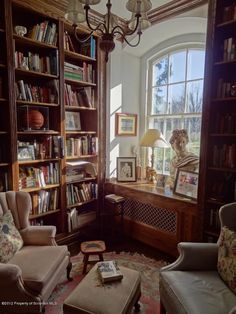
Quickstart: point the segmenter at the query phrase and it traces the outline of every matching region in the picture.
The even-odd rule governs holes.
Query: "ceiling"
[[[129,12],[126,8],[126,6],[127,0],[111,0],[112,7],[111,9],[113,14],[117,15],[122,18],[129,20],[131,17],[131,12]],[[107,10],[106,6],[107,0],[101,0],[101,2],[99,4],[91,6],[93,9],[102,14],[104,14],[108,11]],[[173,2],[173,0],[151,0],[152,4],[152,9],[156,9],[156,8],[161,6],[169,2]]]

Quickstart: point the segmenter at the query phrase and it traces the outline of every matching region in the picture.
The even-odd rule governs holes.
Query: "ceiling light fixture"
[[[95,31],[101,36],[100,45],[101,50],[105,52],[105,57],[106,63],[108,60],[108,54],[115,49],[115,45],[114,40],[115,36],[118,36],[130,46],[135,47],[139,44],[142,30],[150,26],[150,23],[147,16],[147,12],[151,9],[152,5],[151,0],[128,0],[126,5],[126,9],[132,13],[132,17],[128,24],[128,26],[126,29],[118,24],[116,17],[111,11],[112,4],[110,0],[106,2],[107,12],[104,17],[104,21],[100,23],[94,27],[90,24],[89,15],[90,5],[95,5],[101,2],[101,0],[69,0],[68,6],[67,10],[65,14],[65,18],[72,23],[76,39],[81,42],[87,41]],[[79,23],[86,22],[91,31],[87,38],[81,40],[77,35],[76,29]],[[137,31],[138,38],[137,43],[131,44],[126,37],[135,34]]]

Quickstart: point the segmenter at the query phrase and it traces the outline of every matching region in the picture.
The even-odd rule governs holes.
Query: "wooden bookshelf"
[[[99,47],[99,37],[94,38],[96,43],[93,57],[82,53],[80,44],[73,39],[74,52],[64,50],[63,38],[65,29],[72,35],[72,26],[66,23],[52,11],[48,11],[47,6],[37,7],[28,1],[20,0],[3,0],[0,4],[0,43],[1,47],[0,58],[0,191],[9,190],[21,190],[31,193],[32,199],[43,195],[56,198],[57,207],[52,210],[46,206],[43,211],[30,216],[32,223],[49,224],[56,224],[57,232],[64,235],[59,238],[69,237],[67,213],[70,208],[67,204],[66,162],[71,158],[66,157],[65,146],[67,137],[78,137],[93,136],[99,138],[100,150],[96,154],[79,156],[72,160],[91,160],[99,171],[99,175],[72,183],[76,185],[91,182],[99,185],[96,200],[92,199],[77,203],[72,207],[77,207],[83,210],[89,210],[90,206],[97,212],[102,198],[102,188],[105,175],[103,156],[105,152],[105,136],[101,126],[105,124],[105,109],[101,110],[101,104],[105,107],[105,91],[102,87],[105,81],[105,67]],[[66,106],[64,96],[64,83],[73,85],[73,89],[80,88],[90,88],[93,92],[93,107],[82,106]],[[51,173],[43,172],[55,167],[57,172],[58,182],[44,184],[40,182],[33,186],[29,179],[29,186],[20,184],[25,171],[38,171],[46,182]],[[86,68],[88,72],[82,80],[64,79],[64,61]],[[66,131],[65,124],[65,111],[80,111],[81,131]],[[24,160],[18,159],[19,143],[26,143],[26,147],[33,147],[35,154],[40,151],[41,157],[37,156]],[[51,65],[50,72],[39,69],[37,63],[32,70],[31,55],[37,55],[38,60],[48,57]],[[27,27],[27,33],[23,36],[16,35],[15,28],[18,24]],[[87,34],[87,30],[82,26],[78,34],[82,37]],[[54,141],[60,143],[48,148],[48,141]],[[31,111],[39,111],[34,117],[30,117]],[[50,60],[51,56],[55,56],[54,61]],[[49,150],[51,155],[45,156]],[[54,154],[59,154],[54,159]],[[78,233],[79,229],[72,233]]]
[[[236,201],[236,172],[235,168],[236,164],[236,109],[235,105],[236,93],[236,54],[235,50],[236,42],[236,5],[234,0],[210,0],[209,5],[208,28],[205,78],[204,103],[202,119],[201,156],[200,178],[199,204],[203,217],[203,238],[207,241],[216,241],[219,235],[220,227],[218,216],[219,208],[224,204]]]

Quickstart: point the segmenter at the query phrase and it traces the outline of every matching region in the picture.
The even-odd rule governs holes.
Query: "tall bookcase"
[[[202,124],[201,158],[200,181],[200,204],[203,215],[203,236],[206,241],[216,241],[219,234],[220,228],[218,213],[219,209],[223,204],[236,201],[236,94],[236,5],[234,0],[210,0],[209,5],[207,52],[204,100]]]
[[[73,236],[80,228],[89,224],[98,214],[99,204],[102,197],[105,172],[103,152],[105,147],[105,141],[102,135],[102,126],[105,120],[103,107],[105,98],[104,84],[99,82],[105,81],[105,66],[102,55],[99,49],[99,38],[95,37],[83,44],[78,43],[74,37],[71,25],[56,17],[53,12],[46,12],[45,8],[38,10],[27,1],[14,0],[10,1],[5,0],[0,3],[0,41],[1,45],[0,62],[0,190],[20,190],[29,192],[32,198],[33,209],[30,218],[32,224],[55,224],[62,237]],[[72,210],[83,223],[73,224],[69,222]],[[65,34],[70,37],[73,48],[67,46],[65,42]],[[77,37],[84,38],[88,31],[82,28]],[[73,176],[73,182],[69,176],[72,167],[77,176]]]

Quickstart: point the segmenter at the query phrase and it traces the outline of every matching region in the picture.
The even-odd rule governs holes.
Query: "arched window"
[[[187,129],[189,138],[188,150],[199,155],[200,145],[201,115],[202,109],[205,50],[201,48],[193,48],[191,47],[172,51],[149,61],[148,74],[147,99],[147,128],[154,128],[160,130],[168,141],[174,129]],[[172,148],[155,148],[155,168],[158,173],[169,174],[170,162],[174,154]]]

